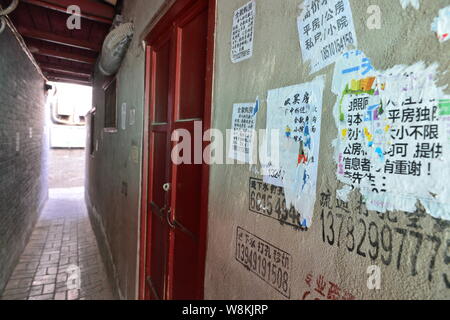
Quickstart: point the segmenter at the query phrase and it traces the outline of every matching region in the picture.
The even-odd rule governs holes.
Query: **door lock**
[[[168,192],[170,190],[171,184],[169,183],[165,183],[163,186],[163,190],[166,192]]]

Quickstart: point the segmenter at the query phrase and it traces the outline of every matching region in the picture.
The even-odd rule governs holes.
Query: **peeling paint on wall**
[[[374,71],[369,60],[362,51],[351,51],[344,54],[336,64],[334,74],[333,91],[338,97],[334,110],[334,114],[338,131],[338,137],[334,142],[338,180],[344,183],[345,187],[336,193],[341,200],[346,201],[351,190],[357,188],[361,191],[368,209],[383,212],[395,210],[414,212],[418,201],[425,207],[426,211],[434,217],[450,220],[450,189],[442,176],[450,176],[450,117],[446,114],[449,104],[442,88],[437,86],[437,63],[427,67],[422,61],[410,66],[399,65],[383,72]]]
[[[357,46],[356,34],[350,4],[348,0],[332,1],[327,2],[319,1],[306,0],[302,7],[304,8],[297,20],[298,29],[303,59],[311,63],[311,73],[314,73],[335,62],[338,57],[346,50],[349,45]]]
[[[450,6],[449,6],[445,8],[444,8],[439,11],[439,16],[435,18],[431,26],[432,32],[433,30],[436,34],[438,38],[441,43],[446,41],[450,39]]]
[[[301,227],[310,227],[314,208],[319,157],[322,102],[325,78],[321,75],[311,82],[268,91],[267,106],[267,131],[279,130],[280,149],[279,178],[265,176],[265,182],[269,182],[284,186],[287,207],[293,206],[303,215],[300,221]]]

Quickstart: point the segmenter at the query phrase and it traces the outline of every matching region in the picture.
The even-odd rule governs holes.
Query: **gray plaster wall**
[[[133,299],[137,297],[139,217],[140,203],[141,160],[143,121],[145,55],[139,36],[161,6],[165,1],[132,0],[124,2],[123,15],[127,21],[134,21],[135,35],[121,67],[117,74],[117,110],[118,130],[114,133],[104,132],[104,94],[103,87],[105,80],[97,68],[93,92],[93,105],[96,109],[95,122],[95,144],[98,144],[98,150],[91,155],[87,152],[87,187],[86,196],[89,210],[109,275],[115,286],[116,294],[123,299]],[[127,104],[126,130],[121,130],[121,107],[123,103]],[[135,109],[136,116],[134,125],[129,125],[130,109]]]
[[[433,219],[427,214],[420,218],[420,229],[410,227],[413,216],[400,211],[387,214],[371,212],[364,216],[364,207],[359,208],[359,192],[353,193],[347,211],[336,207],[335,193],[339,185],[336,178],[336,170],[331,143],[338,135],[332,112],[337,97],[331,92],[334,64],[313,75],[309,75],[309,66],[302,61],[296,22],[300,0],[257,0],[253,58],[236,64],[230,62],[230,40],[233,12],[245,4],[246,0],[218,0],[217,5],[216,47],[214,82],[213,127],[221,130],[230,129],[233,103],[251,102],[260,96],[262,107],[258,114],[257,129],[266,127],[266,100],[268,90],[311,81],[318,75],[326,76],[323,105],[321,141],[316,204],[311,228],[305,232],[297,231],[274,220],[249,211],[249,177],[262,178],[246,165],[212,165],[209,192],[208,241],[205,283],[205,299],[282,299],[286,298],[236,260],[236,230],[241,227],[291,255],[292,265],[290,276],[290,299],[326,299],[330,282],[340,287],[340,298],[346,291],[358,299],[393,298],[398,299],[429,298],[450,299],[449,247],[450,231],[448,222]],[[429,26],[441,7],[450,5],[448,0],[422,1],[418,11],[410,7],[404,11],[398,0],[350,0],[359,46],[371,60],[376,70],[384,70],[399,64],[410,65],[422,60],[427,64],[439,62],[439,76],[442,85],[449,83],[449,58],[450,40],[440,45]],[[346,219],[353,219],[355,227],[354,234],[357,243],[362,239],[363,227],[358,222],[362,218],[367,226],[372,222],[380,230],[390,228],[393,238],[393,255],[390,264],[383,263],[380,254],[388,262],[389,254],[382,250],[375,261],[369,257],[367,238],[360,250],[366,252],[366,258],[347,248],[343,237],[339,247],[328,243],[330,221],[325,219],[326,238],[323,242],[322,235],[320,195],[327,192],[331,195],[333,215],[342,214]],[[369,16],[367,9],[371,4],[381,7],[382,26],[380,30],[369,30],[365,24]],[[369,290],[367,268],[373,264],[381,268],[381,290]],[[417,237],[424,237],[417,258],[417,274],[412,272],[413,258],[417,245]],[[326,281],[325,297],[314,291],[317,279]],[[402,234],[395,229],[407,230],[402,247]],[[438,242],[440,247],[434,259],[433,251]],[[306,282],[312,278],[311,287]],[[346,236],[345,226],[342,237]],[[429,241],[432,236],[435,242]],[[421,215],[423,210],[416,212]]]

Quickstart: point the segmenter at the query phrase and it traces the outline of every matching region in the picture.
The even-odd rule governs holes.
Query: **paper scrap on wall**
[[[446,177],[450,177],[450,98],[444,95],[443,88],[438,87],[436,75],[437,65],[426,66],[421,62],[408,66],[398,66],[383,72],[375,71],[369,59],[360,51],[351,51],[342,55],[336,63],[333,84],[333,91],[338,97],[334,112],[339,137],[334,142],[338,179],[346,185],[337,192],[338,197],[345,201],[351,188],[359,188],[366,201],[367,209],[381,212],[396,210],[415,212],[418,200],[424,206],[428,213],[437,218],[450,219],[450,188]]]
[[[121,107],[121,128],[122,130],[126,130],[126,124],[127,108],[127,104],[125,103],[123,103]]]
[[[253,163],[253,153],[255,134],[256,113],[257,109],[257,103],[242,103],[238,104],[234,104],[231,129],[232,129],[231,136],[231,142],[229,148],[229,158],[237,160],[246,163]]]
[[[251,57],[253,52],[254,27],[256,12],[256,4],[254,0],[253,0],[248,3],[234,12],[231,39],[231,59],[233,63],[236,63],[242,61]]]
[[[440,42],[444,42],[450,39],[450,6],[444,8],[439,11],[439,16],[435,18],[432,24],[431,28],[436,34]]]
[[[403,9],[406,9],[409,5],[413,6],[417,11],[420,7],[420,3],[419,0],[400,0],[401,5]]]
[[[266,168],[265,182],[284,187],[287,208],[293,204],[302,216],[300,220],[303,227],[310,227],[314,208],[316,193],[317,174],[319,158],[322,100],[324,85],[324,77],[320,76],[311,82],[268,91],[267,106],[267,131],[269,135],[273,129],[279,132],[279,164],[271,163]]]
[[[311,65],[311,73],[316,72],[329,65],[335,62],[340,55],[347,50],[348,45],[357,46],[357,40],[353,20],[351,8],[348,0],[319,1],[315,0],[305,0],[302,13],[297,19],[297,23],[303,59],[305,61],[309,61]]]

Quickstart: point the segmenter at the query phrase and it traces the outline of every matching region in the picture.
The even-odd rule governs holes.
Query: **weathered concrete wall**
[[[0,36],[0,182],[0,293],[1,293],[26,244],[40,213],[41,209],[47,198],[47,161],[48,145],[45,130],[45,103],[44,80],[20,46],[18,40],[7,26],[5,30]]]
[[[164,2],[163,0],[153,1],[139,0],[125,2],[123,14],[127,21],[133,21],[135,25],[135,36],[120,69],[117,74],[117,96],[118,130],[115,134],[104,132],[104,92],[102,88],[104,83],[104,78],[98,70],[96,71],[93,95],[93,105],[96,109],[95,134],[95,140],[98,145],[98,150],[92,156],[87,153],[87,201],[94,228],[99,240],[109,274],[114,281],[118,295],[125,299],[133,299],[137,296],[139,215],[140,203],[141,161],[143,122],[145,55],[139,37],[143,30]],[[127,104],[126,130],[121,130],[121,107],[123,103]],[[135,119],[134,124],[130,125],[130,110],[135,110]]]
[[[303,233],[272,219],[249,211],[249,177],[262,178],[249,170],[248,165],[213,165],[211,169],[208,239],[205,286],[205,299],[282,299],[286,298],[236,260],[236,235],[238,226],[290,254],[292,263],[289,276],[290,299],[326,299],[333,282],[340,288],[339,296],[352,295],[358,299],[391,298],[450,298],[449,247],[450,231],[448,222],[433,219],[427,214],[420,218],[419,229],[414,227],[415,216],[399,212],[384,214],[374,212],[364,213],[364,206],[359,210],[358,191],[354,193],[347,208],[338,207],[335,197],[338,186],[332,141],[338,136],[332,112],[337,97],[331,92],[334,64],[313,75],[309,75],[309,66],[303,62],[299,43],[296,19],[299,14],[299,0],[257,0],[254,53],[251,59],[235,64],[230,62],[230,40],[233,12],[245,4],[246,0],[218,0],[217,7],[216,45],[213,126],[221,130],[230,129],[233,103],[254,101],[258,95],[261,99],[261,109],[258,114],[257,129],[266,127],[266,98],[268,90],[311,81],[319,74],[326,77],[323,101],[322,127],[316,204],[311,228]],[[429,28],[439,9],[450,4],[446,0],[420,1],[422,6],[418,11],[410,7],[404,11],[398,0],[350,0],[358,41],[358,48],[363,50],[377,70],[384,70],[399,64],[410,65],[422,60],[427,64],[438,62],[441,84],[449,84],[450,75],[442,73],[449,70],[449,41],[440,44]],[[385,239],[384,248],[380,244],[376,259],[371,260],[368,249],[375,258],[375,246],[370,246],[363,224],[392,235],[392,250]],[[382,29],[369,30],[365,24],[370,15],[366,13],[369,5],[378,5],[382,12]],[[367,267],[375,264],[381,268],[381,290],[369,290],[367,286]],[[322,193],[331,193],[331,215],[326,209],[322,228],[320,199]],[[341,243],[337,243],[340,215],[346,219],[341,231]],[[322,279],[325,284],[324,297],[314,290]],[[354,248],[346,249],[353,236],[355,243]],[[415,258],[417,263],[417,274],[412,270]],[[347,230],[347,220],[354,221],[349,227],[352,231]],[[417,242],[421,242],[419,252],[416,256]],[[331,228],[332,216],[336,220]]]

